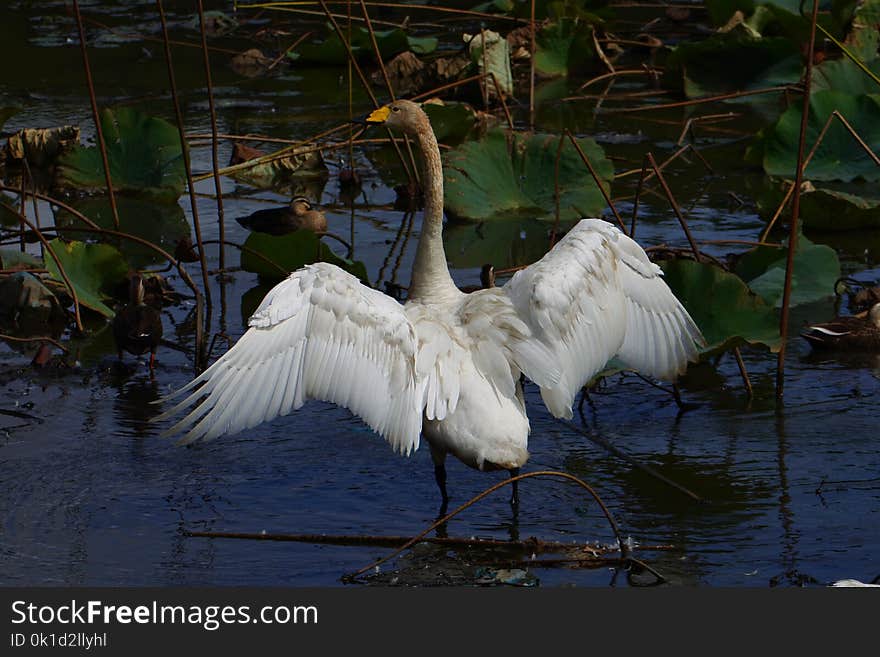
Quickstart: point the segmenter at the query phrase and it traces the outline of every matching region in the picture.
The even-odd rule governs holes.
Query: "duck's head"
[[[297,215],[302,215],[311,210],[312,208],[310,201],[304,197],[300,196],[296,196],[290,202],[290,209]]]
[[[493,264],[484,264],[481,269],[480,278],[481,284],[484,289],[495,287],[495,272]]]
[[[128,275],[129,281],[129,300],[131,304],[139,305],[143,304],[145,291],[143,277],[138,271],[130,271]]]
[[[408,100],[397,100],[373,111],[361,121],[367,125],[380,125],[385,127],[394,128],[406,133],[415,134],[430,126],[427,116],[419,104]]]
[[[880,328],[880,303],[876,303],[870,310],[868,316],[871,322],[875,327]]]

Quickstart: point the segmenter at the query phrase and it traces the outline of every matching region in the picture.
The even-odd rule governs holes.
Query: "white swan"
[[[249,321],[250,328],[222,358],[170,398],[191,393],[158,418],[168,418],[202,398],[198,405],[165,434],[188,430],[181,443],[234,433],[300,408],[307,399],[325,400],[349,408],[400,452],[410,455],[424,435],[430,447],[443,500],[447,500],[444,460],[449,452],[478,470],[506,469],[515,474],[526,461],[529,427],[520,380],[521,373],[538,385],[543,399],[553,416],[571,418],[575,393],[615,355],[651,377],[674,378],[697,356],[702,337],[697,326],[660,277],[661,273],[635,242],[604,220],[583,219],[537,263],[517,273],[505,286],[465,294],[456,287],[448,270],[442,239],[443,185],[440,153],[427,116],[416,103],[400,100],[372,112],[365,121],[401,130],[416,137],[423,155],[424,219],[406,304],[402,305],[331,264],[319,263],[299,269],[270,291]]]

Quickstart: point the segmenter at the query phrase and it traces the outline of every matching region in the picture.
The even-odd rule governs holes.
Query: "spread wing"
[[[643,373],[662,379],[672,380],[686,370],[688,361],[697,361],[699,352],[698,347],[705,345],[705,340],[696,324],[662,279],[662,270],[649,260],[644,250],[633,240],[606,222],[602,222],[604,230],[611,234],[609,243],[619,260],[619,281],[625,297],[627,322],[624,342],[617,354],[627,364]]]
[[[671,378],[685,369],[688,361],[696,358],[702,338],[696,325],[660,277],[661,273],[637,243],[606,222],[594,218],[581,221],[542,259],[516,274],[504,288],[518,313],[531,328],[535,339],[552,350],[561,373],[557,384],[543,385],[530,367],[523,372],[539,384],[545,404],[555,416],[570,418],[574,396],[613,356],[618,355],[632,367],[652,376]]]
[[[355,277],[328,263],[315,263],[295,272],[270,291],[249,321],[250,328],[228,352],[197,378],[165,399],[191,394],[156,419],[171,417],[200,399],[197,406],[165,433],[189,432],[180,441],[185,443],[240,431],[300,408],[307,399],[320,399],[349,408],[400,452],[408,454],[418,447],[422,416],[420,392],[416,383],[415,358],[417,343],[415,332],[401,305],[389,297],[361,284]]]

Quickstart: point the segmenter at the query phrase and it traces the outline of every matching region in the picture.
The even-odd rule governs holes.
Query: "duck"
[[[554,417],[572,419],[572,403],[583,385],[615,355],[645,375],[672,380],[696,360],[705,342],[697,325],[663,280],[661,271],[634,240],[603,219],[583,218],[538,261],[516,273],[505,285],[464,293],[456,287],[449,270],[443,244],[443,175],[440,151],[428,117],[415,101],[397,100],[370,113],[361,122],[409,134],[419,147],[425,196],[423,218],[406,302],[402,304],[332,264],[319,262],[300,268],[269,291],[249,320],[249,328],[227,352],[193,380],[159,402],[172,405],[155,419],[178,419],[163,435],[182,434],[179,445],[233,434],[297,410],[308,400],[323,400],[348,408],[400,453],[409,456],[427,441],[443,506],[449,501],[445,463],[449,454],[479,472],[506,471],[514,478],[527,461],[530,429],[521,376],[537,384],[543,402]],[[520,502],[515,480],[510,505]]]
[[[144,279],[140,273],[134,272],[129,275],[129,302],[117,312],[113,319],[112,328],[119,359],[123,360],[123,351],[138,356],[150,351],[149,366],[150,373],[154,370],[156,351],[163,334],[163,328],[160,310],[144,302],[145,292]]]
[[[815,349],[827,349],[857,351],[871,351],[880,352],[880,303],[876,303],[865,313],[848,316],[840,316],[828,322],[809,325],[801,332],[801,336]]]
[[[480,280],[480,285],[472,285],[462,286],[459,288],[462,292],[469,293],[484,289],[495,287],[496,278],[494,265],[489,263],[482,265],[479,278]]]
[[[848,298],[848,304],[850,312],[855,313],[861,313],[868,310],[874,305],[880,302],[880,286],[867,285],[863,282],[850,277],[842,277],[835,282],[834,288],[836,296],[840,297],[845,294]]]
[[[259,210],[246,217],[235,219],[239,224],[250,230],[266,233],[277,236],[284,235],[297,230],[308,230],[319,234],[327,232],[328,224],[324,213],[312,207],[311,203],[306,197],[298,196],[292,199],[286,208],[275,208]]]

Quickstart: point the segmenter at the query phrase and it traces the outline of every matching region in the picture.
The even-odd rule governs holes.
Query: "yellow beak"
[[[370,113],[364,121],[368,124],[381,124],[385,122],[390,114],[390,110],[389,106],[383,106]]]

